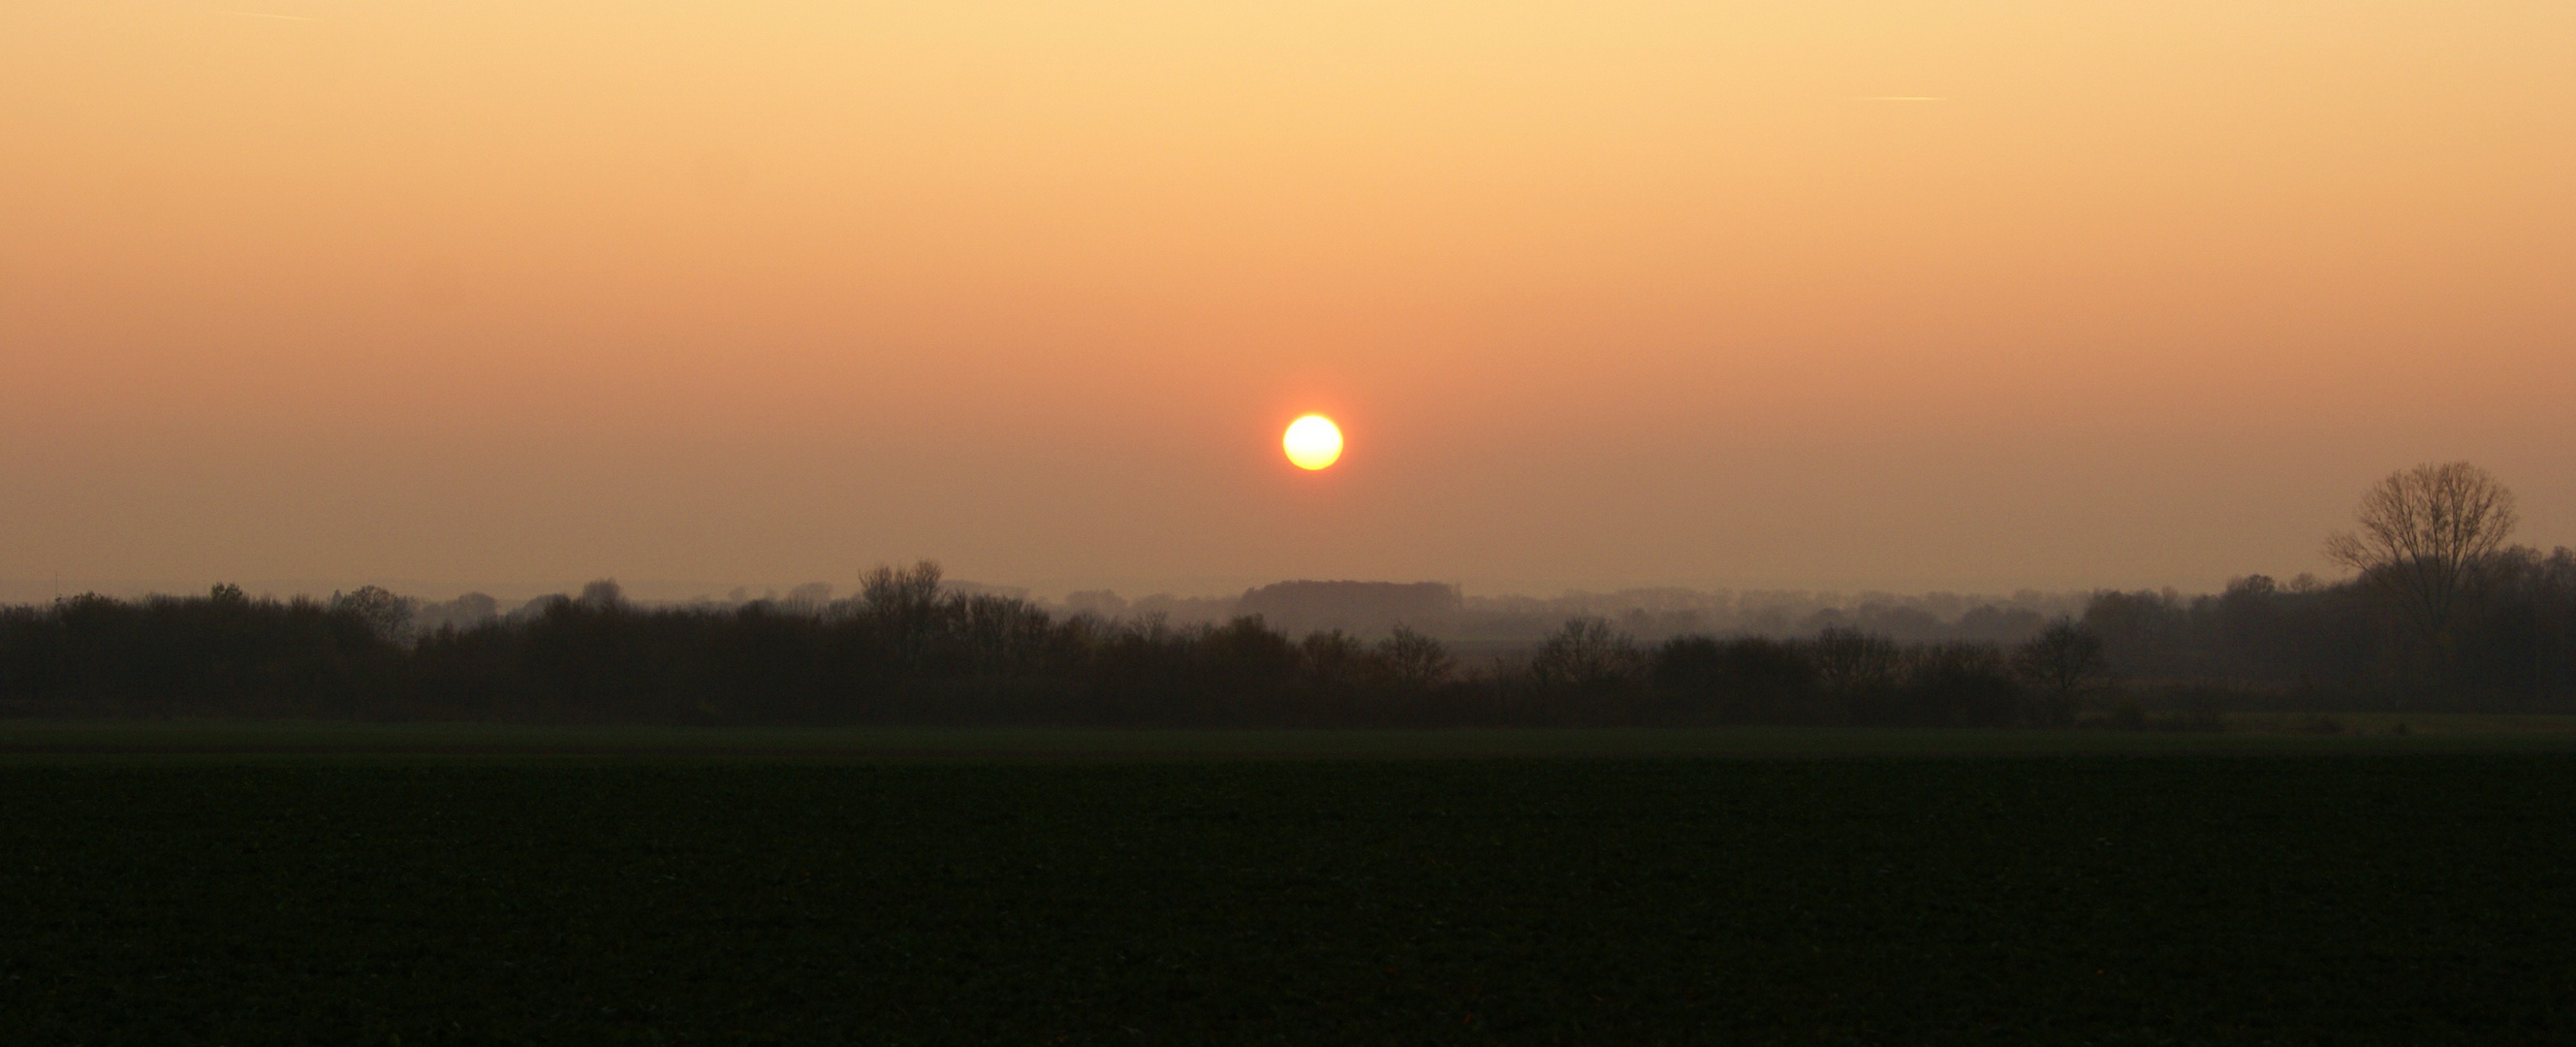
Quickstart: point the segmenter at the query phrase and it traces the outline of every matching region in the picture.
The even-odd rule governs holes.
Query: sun
[[[1289,460],[1303,470],[1320,470],[1333,465],[1339,458],[1343,448],[1343,437],[1336,424],[1324,415],[1311,414],[1296,419],[1286,430],[1282,443]]]

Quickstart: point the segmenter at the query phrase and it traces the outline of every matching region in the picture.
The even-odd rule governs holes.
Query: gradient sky
[[[1637,584],[1833,587],[2211,586],[2236,573],[2326,571],[2317,547],[2371,480],[2419,460],[2477,460],[2521,493],[2527,542],[2576,543],[2576,4],[2311,2],[2003,3],[1028,2],[813,3],[15,0],[0,25],[0,578],[397,580],[488,585],[594,578],[843,583],[874,562],[932,556],[982,581],[1208,591],[1290,577],[1445,579],[1485,592]],[[1308,476],[1281,459],[1278,432],[1300,412],[1331,413],[1351,438],[1340,466]]]

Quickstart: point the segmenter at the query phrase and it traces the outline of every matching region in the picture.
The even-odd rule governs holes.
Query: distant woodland
[[[204,596],[120,600],[90,596],[0,611],[0,715],[360,718],[662,724],[975,724],[1328,726],[1722,724],[2205,726],[2215,712],[2405,710],[2576,711],[2576,553],[2510,549],[2483,565],[2490,576],[2437,641],[2422,635],[2363,581],[2285,586],[2251,575],[2212,595],[2104,592],[2014,643],[1958,639],[1906,642],[1854,625],[1830,625],[1803,635],[1681,633],[1645,641],[1609,617],[1573,616],[1537,642],[1498,658],[1460,658],[1442,638],[1402,625],[1370,638],[1334,629],[1291,636],[1257,614],[1179,627],[1155,616],[1062,615],[1013,597],[945,591],[934,564],[878,572],[854,598],[820,604],[756,601],[723,609],[634,606],[609,582],[514,613],[417,629],[414,603],[372,588],[326,600],[254,600],[227,586]]]
[[[255,599],[228,585],[201,596],[124,600],[88,595],[0,610],[0,716],[273,717],[649,724],[960,724],[1229,726],[1640,725],[1753,724],[2210,728],[2227,711],[2576,711],[2576,553],[2509,546],[2511,496],[2474,468],[2457,463],[2396,474],[2365,498],[2360,527],[2329,542],[2329,554],[2356,571],[2343,582],[2244,576],[2213,595],[2112,591],[1966,607],[1943,619],[1922,598],[1788,612],[1790,600],[1719,607],[1678,599],[1612,616],[1538,602],[1472,605],[1446,584],[1290,582],[1247,592],[1222,620],[1174,621],[1169,609],[1112,605],[1107,594],[1077,594],[1069,608],[946,583],[936,563],[878,569],[844,600],[819,587],[727,605],[638,606],[607,581],[506,611],[487,596],[430,604],[371,587],[325,599]],[[1541,615],[1553,623],[1497,653],[1460,653]]]

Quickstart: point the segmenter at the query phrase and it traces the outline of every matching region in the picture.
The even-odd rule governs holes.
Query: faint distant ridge
[[[1237,615],[1259,615],[1269,624],[1293,634],[1337,630],[1364,636],[1388,634],[1399,624],[1436,635],[1448,632],[1451,621],[1465,608],[1463,595],[1457,586],[1438,582],[1399,583],[1395,582],[1298,580],[1282,582],[1247,590],[1235,605]]]

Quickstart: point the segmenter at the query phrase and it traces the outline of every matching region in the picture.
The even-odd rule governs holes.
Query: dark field
[[[34,1043],[1090,1042],[2489,1043],[2576,1039],[2576,754],[2409,754],[1806,759],[1528,759],[873,763],[823,760],[545,759],[177,761],[22,758],[0,770],[0,1040]]]

